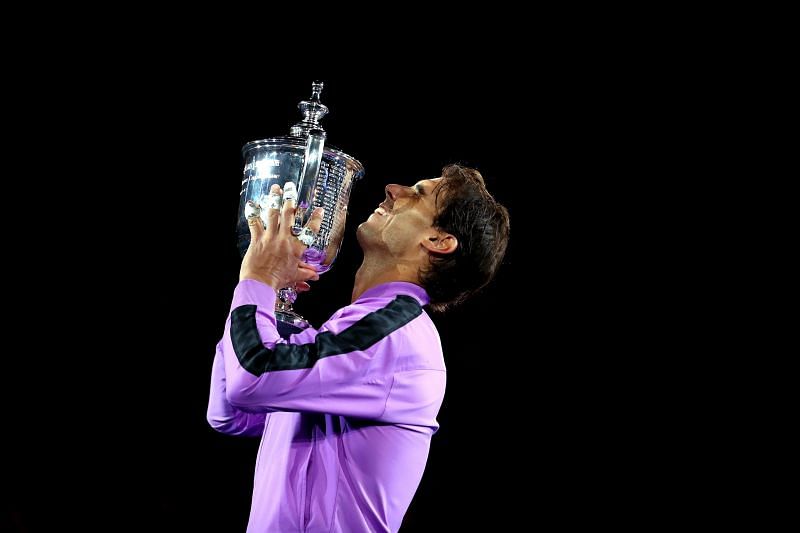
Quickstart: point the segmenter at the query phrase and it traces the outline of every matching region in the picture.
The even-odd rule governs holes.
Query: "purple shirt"
[[[238,283],[222,341],[218,344],[212,372],[208,419],[211,426],[224,434],[262,436],[257,459],[248,532],[330,532],[397,531],[421,479],[427,459],[431,435],[439,428],[436,418],[444,396],[446,375],[440,340],[431,320],[421,307],[429,302],[426,292],[418,286],[403,282],[387,283],[367,290],[353,303],[336,312],[319,330],[309,328],[284,340],[278,334],[274,312],[276,296],[272,288],[252,279]]]

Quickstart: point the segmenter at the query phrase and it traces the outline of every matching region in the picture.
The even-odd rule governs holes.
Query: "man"
[[[356,232],[365,257],[356,275],[351,304],[338,311],[318,330],[309,328],[284,340],[277,333],[274,309],[277,289],[318,278],[314,270],[300,259],[306,246],[290,232],[296,203],[285,200],[282,209],[270,208],[266,230],[258,218],[251,219],[251,242],[242,264],[223,338],[218,345],[213,366],[208,421],[217,430],[226,434],[262,436],[257,462],[248,532],[397,531],[424,472],[432,434],[438,429],[437,416],[445,392],[445,367],[439,336],[423,305],[439,311],[468,297],[491,280],[505,253],[509,229],[508,212],[489,195],[479,172],[451,164],[439,178],[422,180],[411,187],[387,185],[385,200]],[[318,209],[308,226],[318,232],[322,214]],[[276,185],[271,194],[283,194]]]

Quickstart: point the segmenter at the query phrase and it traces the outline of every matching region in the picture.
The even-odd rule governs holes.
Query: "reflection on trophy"
[[[340,247],[344,231],[349,197],[353,183],[364,175],[363,165],[357,160],[325,143],[326,134],[318,122],[328,113],[328,108],[319,102],[323,83],[313,82],[311,99],[297,104],[304,118],[290,129],[290,135],[252,141],[243,146],[244,167],[237,228],[239,252],[243,256],[248,248],[250,237],[248,217],[260,216],[265,221],[270,204],[280,200],[269,196],[270,187],[275,183],[282,187],[288,183],[294,184],[297,196],[297,212],[292,231],[309,245],[303,256],[304,261],[314,266],[320,275],[332,267]],[[279,331],[284,338],[309,326],[308,322],[291,309],[297,295],[293,287],[280,289],[276,310]],[[319,232],[315,235],[301,232],[315,207],[324,207],[324,216]]]

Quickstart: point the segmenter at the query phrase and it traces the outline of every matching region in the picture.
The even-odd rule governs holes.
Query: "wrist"
[[[264,276],[248,272],[240,274],[239,281],[252,280],[265,284],[271,287],[276,293],[285,284],[281,284],[280,280],[273,276]]]

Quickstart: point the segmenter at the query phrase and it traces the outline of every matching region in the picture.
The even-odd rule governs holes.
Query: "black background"
[[[9,396],[15,407],[9,426],[7,524],[25,532],[57,524],[105,530],[244,531],[258,440],[217,435],[204,421],[211,364],[239,271],[234,230],[240,183],[242,145],[251,140],[285,134],[299,118],[296,102],[308,98],[313,79],[325,81],[322,100],[331,110],[323,122],[329,143],[361,160],[367,172],[352,192],[346,237],[336,265],[295,306],[317,326],[348,301],[361,255],[353,232],[383,198],[384,185],[436,177],[445,164],[456,162],[481,170],[490,191],[511,211],[511,242],[497,279],[478,297],[446,315],[432,315],[442,338],[448,370],[447,392],[425,475],[405,520],[404,532],[480,528],[515,531],[534,517],[567,525],[593,518],[613,525],[636,494],[616,491],[619,483],[636,488],[639,474],[622,466],[621,455],[635,456],[643,441],[622,436],[641,414],[618,385],[630,368],[631,330],[638,294],[617,282],[634,274],[641,264],[617,253],[633,243],[617,193],[628,187],[626,165],[610,137],[617,126],[599,92],[583,89],[584,77],[560,78],[561,69],[548,70],[548,85],[515,68],[443,68],[427,73],[408,68],[380,76],[346,64],[309,73],[291,65],[208,69],[175,61],[154,71],[143,65],[112,75],[99,86],[83,87],[58,105],[60,125],[73,125],[62,161],[78,177],[63,195],[69,198],[69,222],[50,234],[51,219],[37,219],[35,232],[43,234],[52,259],[36,266],[34,277],[45,290],[19,307],[23,358],[14,358]]]

